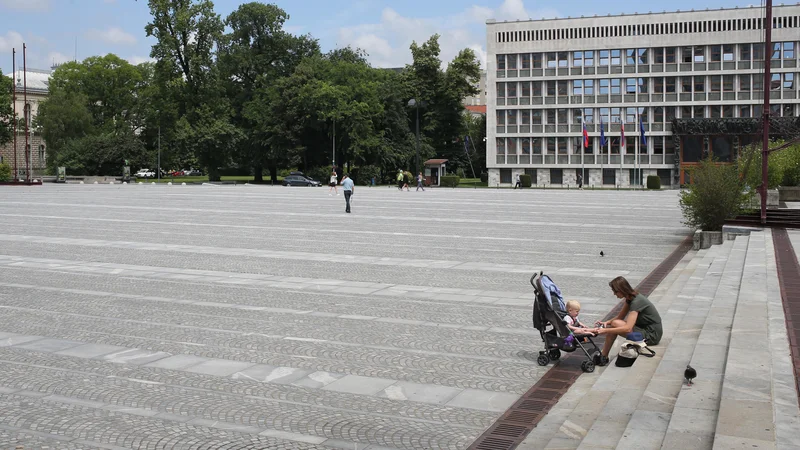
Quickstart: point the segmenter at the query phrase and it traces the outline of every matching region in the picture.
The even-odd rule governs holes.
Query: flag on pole
[[[626,148],[626,141],[624,129],[625,125],[624,117],[621,117],[621,134],[620,147],[622,148]]]
[[[464,140],[464,147],[466,155],[469,157],[469,152],[468,148],[469,144],[469,136],[467,135]]]
[[[647,141],[645,131],[643,124],[643,119],[641,115],[639,117],[640,122],[640,126],[641,144],[643,148],[647,148]]]
[[[604,125],[601,116],[600,131],[600,143],[602,148],[606,148],[607,142],[604,131]]]
[[[589,148],[589,137],[585,122],[586,121],[582,120],[583,130],[582,129],[583,137],[583,144],[584,148]]]

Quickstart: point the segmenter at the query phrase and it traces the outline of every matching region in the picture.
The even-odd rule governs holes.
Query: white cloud
[[[8,9],[22,11],[45,11],[49,10],[50,4],[50,0],[0,0],[0,10],[7,8]]]
[[[47,59],[48,66],[55,64],[61,64],[66,62],[73,61],[74,57],[65,55],[59,52],[54,51],[48,54]]]
[[[558,17],[557,11],[550,9],[527,10],[522,0],[506,0],[496,9],[473,5],[452,16],[427,18],[403,16],[391,8],[384,8],[379,23],[365,24],[338,29],[337,44],[341,46],[351,46],[361,48],[368,53],[370,62],[376,67],[400,67],[411,62],[412,58],[409,48],[412,42],[422,43],[435,33],[440,35],[439,43],[441,51],[440,57],[444,63],[451,61],[461,49],[470,48],[475,52],[481,63],[485,68],[486,56],[485,46],[486,42],[485,21],[491,18],[499,20],[526,20],[530,18]]]
[[[103,30],[92,29],[86,32],[86,36],[88,39],[101,41],[112,44],[119,44],[132,45],[136,44],[136,38],[132,35],[117,27],[110,27],[109,29]]]
[[[136,56],[132,56],[127,58],[128,62],[134,65],[136,65],[147,62],[155,62],[156,60],[150,57]]]
[[[12,52],[12,48],[16,48],[20,55],[22,51],[23,37],[20,33],[13,31],[9,31],[4,35],[0,35],[0,53],[4,54]]]

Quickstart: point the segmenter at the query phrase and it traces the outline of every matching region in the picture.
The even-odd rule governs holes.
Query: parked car
[[[201,176],[203,175],[201,171],[197,169],[191,169],[187,170],[184,170],[183,172],[184,176]]]
[[[184,176],[184,171],[182,170],[177,170],[170,173],[170,176],[175,177],[179,177]]]
[[[155,172],[149,169],[140,169],[135,175],[136,178],[153,178],[157,175],[156,174]]]
[[[283,178],[283,186],[321,186],[320,182],[312,179],[305,176],[299,175],[291,175]]]

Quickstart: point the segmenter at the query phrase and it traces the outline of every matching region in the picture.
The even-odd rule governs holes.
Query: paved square
[[[534,361],[541,342],[530,322],[532,291],[527,280],[536,269],[548,272],[569,298],[582,301],[582,319],[588,323],[608,311],[616,301],[606,283],[619,274],[636,283],[666,257],[685,236],[675,191],[654,192],[434,189],[418,193],[386,188],[357,188],[352,214],[344,214],[344,198],[327,195],[327,189],[256,186],[47,185],[38,188],[0,188],[0,448],[188,448],[192,447],[273,449],[342,448],[461,449],[469,445],[546,371]]]

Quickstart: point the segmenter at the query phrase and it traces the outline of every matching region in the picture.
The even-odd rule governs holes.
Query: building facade
[[[486,105],[487,83],[487,75],[486,71],[481,71],[480,77],[473,86],[479,91],[475,96],[470,96],[465,98],[463,102],[465,106],[481,106]]]
[[[41,175],[45,172],[47,155],[46,145],[41,134],[34,129],[34,119],[38,113],[39,105],[47,98],[51,71],[32,69],[28,69],[26,75],[22,70],[4,75],[13,79],[16,92],[16,112],[19,119],[16,136],[16,165],[19,177],[23,179],[29,162],[32,175]],[[0,147],[0,161],[9,164],[13,169],[15,165],[15,155],[13,141]],[[27,120],[28,126],[28,134],[27,153],[26,148],[25,129],[24,124]],[[25,81],[27,82],[27,101],[26,103]],[[30,155],[30,161],[26,161],[26,155]],[[22,79],[24,74],[27,80]]]
[[[733,161],[752,136],[709,135],[699,138],[700,151],[693,151],[697,138],[684,142],[682,135],[673,135],[673,126],[682,120],[758,120],[762,113],[764,86],[764,57],[771,58],[772,75],[769,87],[772,117],[796,117],[800,114],[798,44],[800,37],[800,5],[773,7],[773,48],[765,52],[763,23],[765,10],[759,7],[699,11],[508,22],[487,21],[487,164],[490,186],[510,185],[518,173],[530,173],[534,185],[576,186],[579,174],[588,186],[637,186],[649,175],[658,175],[664,187],[684,183],[684,169],[709,152],[722,161]],[[589,135],[587,147],[583,138],[584,125]],[[601,146],[601,123],[607,145]],[[640,138],[643,127],[647,145]]]

